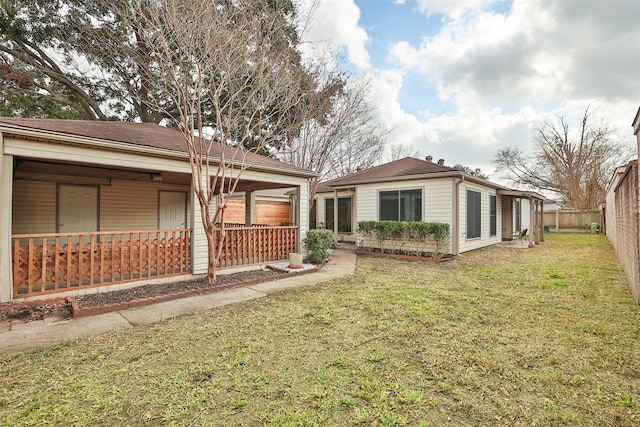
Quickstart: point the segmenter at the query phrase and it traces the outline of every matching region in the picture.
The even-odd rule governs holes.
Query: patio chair
[[[523,246],[524,239],[527,237],[528,231],[528,229],[522,229],[517,235],[517,237],[520,241]]]

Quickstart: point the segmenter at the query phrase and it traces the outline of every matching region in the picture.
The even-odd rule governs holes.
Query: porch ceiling
[[[15,177],[20,177],[32,175],[45,175],[110,179],[145,181],[151,181],[151,175],[160,175],[163,183],[189,185],[190,183],[190,175],[173,172],[149,170],[120,167],[122,168],[104,167],[75,163],[71,162],[67,163],[61,163],[28,159],[17,158],[14,169]]]
[[[53,181],[55,177],[67,177],[128,180],[137,181],[152,181],[152,175],[160,175],[162,183],[170,184],[191,185],[191,175],[183,173],[122,167],[116,168],[110,166],[106,167],[70,162],[65,163],[21,158],[16,158],[14,173],[16,178],[32,178],[45,179],[49,175]],[[286,188],[291,188],[291,184],[258,181],[241,179],[238,184],[236,192],[264,190]]]
[[[238,184],[236,191],[237,192],[253,191],[262,190],[276,189],[285,188],[291,188],[291,184],[284,184],[278,183],[257,181],[247,180],[241,180]]]

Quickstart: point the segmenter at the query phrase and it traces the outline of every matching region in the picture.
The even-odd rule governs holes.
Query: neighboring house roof
[[[633,121],[632,126],[634,130],[634,135],[639,133],[640,131],[640,108],[639,108],[635,116]]]
[[[614,171],[611,176],[607,185],[606,191],[607,193],[611,191],[613,184],[619,182],[615,179],[623,174],[626,170],[632,163],[636,161],[637,160],[631,160],[631,161],[624,165],[618,166]]]
[[[324,182],[320,182],[322,183],[318,183],[318,185],[316,189],[316,193],[319,193],[332,192],[335,190]]]
[[[352,186],[352,185],[373,183],[435,178],[444,177],[453,177],[458,176],[470,181],[476,182],[497,189],[508,189],[500,185],[466,173],[456,169],[428,160],[424,160],[412,157],[406,157],[401,159],[363,170],[335,179],[322,183],[317,192],[333,191],[333,188]]]
[[[187,147],[182,133],[178,130],[150,123],[52,119],[37,119],[0,117],[0,131],[8,135],[12,134],[27,138],[50,139],[59,141],[61,137],[78,139],[73,141],[79,145],[89,145],[93,142],[97,144],[104,142],[112,143],[108,148],[118,151],[132,151],[167,156],[175,156],[187,159]],[[244,159],[252,168],[276,171],[301,176],[317,176],[312,172],[271,158],[250,153]],[[220,144],[214,144],[210,158],[214,161],[219,160],[222,152]],[[235,162],[240,163],[241,160],[237,154]],[[225,159],[232,159],[229,155],[225,153]],[[237,150],[231,149],[228,153]]]

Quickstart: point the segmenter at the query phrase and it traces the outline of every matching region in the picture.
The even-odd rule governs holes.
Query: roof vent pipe
[[[427,155],[429,156],[426,156],[425,160],[430,163],[432,162],[433,158],[431,155]]]
[[[443,160],[442,158],[438,160],[437,164],[443,166],[444,164],[444,158]]]

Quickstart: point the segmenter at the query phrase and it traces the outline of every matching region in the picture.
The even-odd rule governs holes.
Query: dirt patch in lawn
[[[72,317],[71,306],[66,300],[62,299],[53,300],[30,304],[17,304],[0,306],[0,322],[21,321],[24,323],[35,321],[43,320],[48,317],[54,317],[62,319],[68,319]]]

